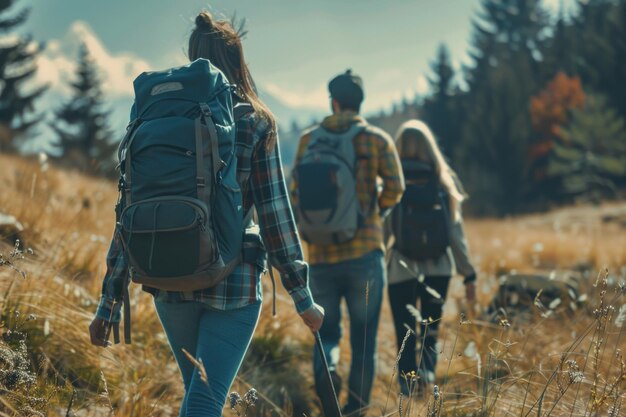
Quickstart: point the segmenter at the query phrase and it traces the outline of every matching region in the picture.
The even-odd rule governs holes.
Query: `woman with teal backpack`
[[[292,297],[296,310],[306,325],[315,333],[320,327],[323,319],[323,310],[314,303],[308,284],[308,266],[304,259],[289,200],[279,153],[275,120],[271,112],[257,96],[253,81],[244,59],[240,31],[235,30],[229,21],[213,19],[210,13],[202,12],[197,17],[189,40],[188,55],[191,62],[203,58],[219,69],[234,87],[233,104],[248,103],[252,111],[236,119],[236,133],[237,181],[243,195],[243,213],[256,209],[259,224],[248,223],[243,234],[242,260],[225,279],[211,287],[192,291],[175,291],[143,287],[154,296],[155,307],[182,375],[185,392],[179,415],[183,417],[221,416],[226,397],[249,345],[260,314],[262,295],[261,278],[265,270],[266,258],[280,272],[282,283]],[[104,278],[101,298],[96,315],[90,327],[91,343],[100,346],[109,346],[108,336],[112,328],[116,332],[121,316],[121,301],[128,303],[123,294],[128,281],[129,264],[122,246],[123,236],[116,232],[107,256],[107,272]],[[183,353],[183,349],[202,361],[209,381],[202,381],[194,366]],[[152,95],[174,91],[178,86],[173,82],[152,91]]]

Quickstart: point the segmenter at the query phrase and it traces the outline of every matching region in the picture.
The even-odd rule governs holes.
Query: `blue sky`
[[[49,49],[41,63],[40,79],[52,85],[52,90],[64,91],[62,85],[71,75],[71,68],[79,41],[85,41],[96,50],[94,55],[103,69],[109,95],[112,102],[129,99],[132,79],[142,70],[164,68],[185,63],[184,49],[194,16],[205,7],[217,15],[230,16],[234,13],[247,20],[248,36],[244,42],[246,57],[258,85],[288,106],[295,109],[325,111],[328,107],[326,84],[329,78],[349,67],[364,78],[366,92],[365,113],[389,107],[392,102],[427,91],[428,65],[440,43],[445,42],[450,48],[456,66],[465,61],[471,32],[471,19],[479,8],[480,0],[217,0],[209,2],[197,0],[119,0],[97,1],[75,0],[22,0],[17,4],[32,6],[32,14],[24,28],[37,40],[48,41]],[[546,0],[551,8],[558,7],[559,0]],[[566,5],[571,5],[574,0],[565,0]]]

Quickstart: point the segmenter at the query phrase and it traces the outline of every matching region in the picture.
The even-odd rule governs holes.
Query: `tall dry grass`
[[[590,277],[584,286],[589,301],[574,313],[558,308],[550,314],[531,306],[530,318],[522,323],[504,316],[489,322],[462,304],[462,283],[453,281],[440,332],[440,359],[437,370],[437,390],[430,386],[428,395],[417,398],[401,398],[393,376],[397,353],[389,309],[385,304],[379,332],[379,368],[369,415],[433,416],[620,415],[626,381],[622,354],[626,296],[618,283],[623,280],[626,255],[626,236],[621,221],[624,205],[570,208],[543,215],[497,220],[470,220],[466,227],[479,273],[478,298],[485,306],[496,291],[498,276],[506,273],[578,268]],[[113,207],[116,197],[115,184],[12,157],[0,156],[0,211],[16,216],[26,227],[18,251],[10,244],[1,244],[0,297],[0,416],[68,415],[83,416],[174,416],[183,393],[177,369],[149,297],[133,287],[133,345],[101,349],[89,345],[87,329],[96,305],[104,269],[104,260],[113,224]],[[286,293],[278,289],[278,317],[273,318],[266,307],[250,351],[233,389],[243,393],[254,387],[260,397],[256,407],[247,410],[247,415],[316,415],[318,410],[313,392],[310,362],[313,340],[300,323]],[[350,348],[344,339],[340,373],[347,374]],[[608,268],[609,275],[602,273],[596,283],[597,272]]]

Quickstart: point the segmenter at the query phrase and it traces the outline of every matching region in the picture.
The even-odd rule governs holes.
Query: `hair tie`
[[[214,29],[211,16],[207,13],[203,12],[197,16],[195,20],[196,28],[204,34],[208,34],[212,33]]]

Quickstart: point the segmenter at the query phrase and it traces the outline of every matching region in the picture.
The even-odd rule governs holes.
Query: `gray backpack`
[[[356,165],[357,159],[352,140],[366,128],[366,124],[354,124],[348,131],[340,133],[331,132],[320,126],[311,132],[311,137],[307,147],[297,165],[294,174],[298,179],[297,193],[298,203],[296,211],[299,229],[303,239],[309,243],[323,245],[342,243],[353,239],[364,218],[356,193]]]

